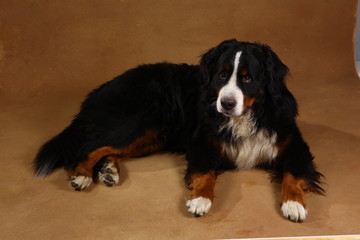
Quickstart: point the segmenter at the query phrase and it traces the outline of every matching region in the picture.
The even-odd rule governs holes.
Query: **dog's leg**
[[[92,176],[93,178],[93,169],[99,160],[107,156],[112,156],[120,153],[120,151],[112,147],[106,146],[95,150],[89,154],[87,159],[78,164],[75,170],[67,171],[69,183],[73,190],[80,191],[90,186],[93,181]],[[117,171],[117,159],[114,164],[112,160],[107,164],[106,163],[105,171],[114,167]],[[111,157],[110,159],[116,159],[115,157]]]
[[[305,220],[308,212],[306,208],[305,197],[305,193],[309,191],[309,189],[304,179],[302,178],[298,178],[294,177],[291,173],[285,171],[283,178],[281,192],[282,196],[281,203],[281,209],[284,216],[290,220],[296,222],[301,222]]]
[[[209,212],[214,199],[214,191],[217,175],[222,168],[218,165],[221,161],[221,146],[218,141],[209,137],[205,137],[207,134],[206,129],[197,131],[197,135],[189,145],[186,154],[186,158],[188,162],[185,178],[184,178],[186,186],[192,191],[190,198],[187,202],[186,205],[189,211],[195,216],[201,216]]]
[[[119,181],[119,174],[118,162],[120,159],[124,159],[142,156],[153,153],[162,149],[165,144],[165,139],[160,137],[158,130],[154,129],[149,130],[145,131],[144,135],[136,139],[126,147],[119,149],[109,146],[104,146],[97,149],[88,154],[87,159],[79,163],[74,171],[68,171],[69,181],[72,188],[77,191],[80,191],[88,187],[93,182],[93,169],[100,160],[106,157],[98,174],[99,181],[108,186],[115,186]]]
[[[189,179],[187,180],[188,184],[188,188],[192,191],[190,199],[187,201],[186,206],[188,207],[188,211],[192,213],[195,216],[201,216],[205,214],[210,210],[214,197],[214,188],[216,181],[216,175],[215,171],[209,171],[208,173],[202,174],[198,173],[192,174],[188,177]]]
[[[279,151],[274,173],[273,178],[274,181],[282,180],[281,210],[285,218],[295,222],[301,222],[305,220],[308,214],[308,211],[306,207],[305,196],[307,192],[312,192],[324,195],[324,191],[320,185],[322,183],[320,179],[323,175],[315,169],[316,167],[313,161],[313,157],[306,142],[303,140],[299,131],[295,131],[282,142],[278,144]]]

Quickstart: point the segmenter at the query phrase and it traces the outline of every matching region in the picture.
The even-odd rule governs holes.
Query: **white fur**
[[[248,169],[252,168],[261,163],[272,161],[277,156],[278,150],[275,144],[276,142],[277,134],[275,133],[270,134],[265,130],[262,129],[254,133],[249,136],[244,136],[238,141],[234,144],[223,143],[223,148],[225,153],[229,159],[233,160],[239,170]]]
[[[39,177],[44,178],[51,173],[51,172],[54,167],[54,162],[45,162],[38,170],[36,173],[36,176]]]
[[[235,107],[232,111],[232,115],[239,116],[240,116],[243,110],[243,106],[244,96],[241,90],[237,85],[237,78],[238,68],[240,60],[241,55],[242,51],[238,51],[235,56],[234,62],[233,67],[234,65],[234,69],[230,78],[230,79],[226,85],[220,90],[216,105],[217,105],[217,111],[220,112],[225,112],[225,111],[221,105],[221,99],[226,98],[233,98],[235,99],[237,103]]]
[[[73,183],[77,184],[79,186],[77,187],[70,186],[74,189],[82,190],[88,187],[92,182],[92,178],[86,177],[87,176],[83,176],[79,175],[81,176],[74,176],[70,177],[70,184]]]
[[[248,137],[255,133],[256,129],[255,123],[253,120],[252,110],[248,110],[246,113],[240,116],[232,117],[230,117],[228,121],[219,128],[219,132],[224,131],[222,130],[226,129],[230,130],[234,139],[237,140],[241,138]]]
[[[188,211],[195,215],[199,215],[201,216],[209,212],[210,209],[212,204],[211,200],[207,198],[202,197],[198,197],[198,198],[191,199],[187,201],[186,206],[189,208]]]
[[[300,221],[304,221],[306,219],[308,212],[306,208],[303,205],[296,201],[288,201],[284,203],[283,203],[281,207],[282,212],[284,217],[296,222]]]
[[[117,185],[119,182],[119,176],[118,171],[113,162],[109,161],[110,162],[106,162],[106,164],[102,167],[104,168],[111,169],[112,173],[103,173],[99,172],[98,175],[99,181],[106,185],[104,182],[106,181],[105,177],[108,175],[110,175],[114,181],[115,182],[114,185]]]

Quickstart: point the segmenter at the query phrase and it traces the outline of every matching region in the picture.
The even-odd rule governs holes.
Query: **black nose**
[[[226,110],[231,110],[235,107],[237,102],[236,101],[234,98],[222,98],[221,101],[221,106]]]

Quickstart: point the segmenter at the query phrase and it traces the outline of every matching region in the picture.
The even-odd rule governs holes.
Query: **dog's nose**
[[[235,99],[233,98],[222,98],[221,101],[221,106],[226,110],[231,110],[235,107],[237,103]]]

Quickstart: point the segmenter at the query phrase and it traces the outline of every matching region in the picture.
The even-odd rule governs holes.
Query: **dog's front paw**
[[[70,176],[68,180],[73,190],[78,191],[84,190],[86,188],[92,183],[92,178],[90,178],[85,176],[79,175],[81,176]]]
[[[98,178],[101,183],[108,187],[112,187],[118,184],[119,182],[119,176],[118,171],[113,162],[112,162],[108,160],[106,161],[105,161],[101,169],[98,174]]]
[[[197,217],[202,216],[207,213],[208,213],[211,207],[212,203],[210,199],[202,197],[197,197],[199,198],[194,198],[187,201],[186,206],[188,207],[188,211],[192,213],[193,215]]]
[[[297,222],[302,222],[306,219],[308,212],[306,208],[300,203],[296,201],[287,201],[282,204],[281,209],[284,216],[286,218],[292,221]]]

